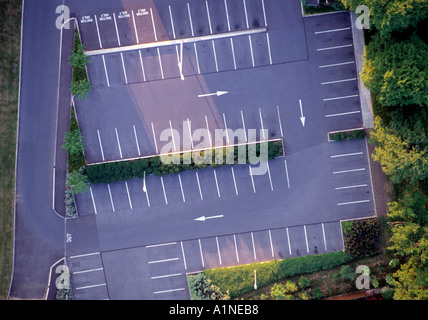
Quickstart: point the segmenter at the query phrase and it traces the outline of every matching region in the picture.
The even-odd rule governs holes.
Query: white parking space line
[[[153,294],[160,294],[174,292],[179,291],[183,291],[186,289],[184,288],[178,288],[176,289],[172,289],[160,291],[153,292]]]
[[[244,131],[245,141],[246,142],[248,141],[247,138],[245,123],[242,109],[241,111],[241,117]]]
[[[333,84],[347,82],[351,81],[355,81],[358,79],[356,78],[351,78],[347,79],[339,80],[324,82],[322,82],[321,85],[324,85]]]
[[[358,111],[354,111],[341,113],[333,114],[325,115],[325,117],[333,117],[347,115],[359,113],[361,112],[359,109]]]
[[[176,242],[167,242],[169,243],[164,243],[151,245],[147,245],[144,247],[149,248],[153,248],[167,246],[171,245],[175,245],[178,243]]]
[[[97,209],[96,207],[94,198],[92,189],[90,186],[90,192],[93,205],[95,214],[97,214]]]
[[[213,33],[212,29],[211,20],[209,8],[207,0],[205,1],[207,14],[208,16],[208,20],[210,32],[211,34]]]
[[[103,286],[106,286],[106,283],[104,283],[100,284],[92,285],[81,287],[76,288],[76,290],[88,289],[91,288]]]
[[[220,193],[219,186],[216,173],[215,169],[213,170],[214,174],[215,180],[218,196],[219,198],[221,197]]]
[[[239,258],[237,245],[235,233],[233,236],[234,240],[235,250],[237,262],[239,263]]]
[[[174,23],[171,10],[171,6],[169,5],[168,4],[170,18],[172,30],[173,32],[173,38],[176,39],[176,37]]]
[[[271,66],[273,62],[272,61],[271,49],[270,44],[269,34],[267,31],[266,35],[267,43],[268,47],[269,59]]]
[[[78,271],[72,273],[73,275],[87,273],[91,272],[100,271],[104,269],[102,268],[93,268],[95,269],[90,269],[86,270]]]
[[[267,23],[266,12],[265,7],[264,0],[261,0],[262,4],[262,8],[263,12],[264,20],[265,27],[267,27]]]
[[[230,142],[228,131],[227,129],[228,129],[225,115],[223,112],[224,127],[226,132],[226,141],[228,145]]]
[[[183,261],[185,270],[187,270],[187,266],[184,250],[183,243],[181,240],[180,244],[181,242],[181,246]]]
[[[290,239],[289,235],[288,226],[286,229],[287,239],[290,256],[292,254],[291,247]]]
[[[277,112],[279,125],[281,137],[283,138],[283,132],[281,120],[279,106],[277,106]]]
[[[117,141],[118,146],[120,155],[120,158],[123,158],[121,147],[118,134],[117,128],[115,128],[115,130]]]
[[[357,153],[353,153],[343,154],[335,155],[331,156],[331,158],[346,157],[348,156],[361,155],[364,153],[362,152],[355,152]]]
[[[164,79],[164,76],[162,62],[159,48],[158,46],[157,51],[159,63],[161,74],[162,79]]]
[[[193,26],[191,13],[189,3],[187,3],[188,14],[189,16],[191,31],[193,37],[194,35],[194,31]]]
[[[165,202],[167,205],[168,203],[167,197],[164,184],[163,177],[160,177],[163,190]]]
[[[259,107],[259,114],[261,125],[263,139],[265,140],[266,138],[264,130],[264,128],[262,116],[261,110]]]
[[[134,11],[133,9],[132,11],[131,9],[133,22],[135,35],[136,39],[136,42],[139,43],[139,41],[137,29],[135,20]]]
[[[142,51],[138,50],[139,54],[140,61],[142,73],[143,75],[144,82],[146,82],[146,78],[144,66],[141,52]]]
[[[201,189],[199,177],[197,172],[195,172],[197,180],[199,191],[201,200],[203,200],[202,190]]]
[[[179,260],[179,259],[177,256],[176,258],[172,258],[157,260],[150,261],[147,263],[152,264],[162,263],[166,262],[175,261]]]
[[[346,186],[342,187],[336,187],[335,190],[351,189],[354,188],[366,187],[369,185],[365,184],[363,184],[359,185]]]
[[[68,257],[71,259],[80,258],[94,255],[98,255],[101,253],[99,252],[94,252],[92,253],[82,254]]]
[[[307,235],[306,225],[304,225],[304,230],[306,245],[307,253],[309,253],[309,249]]]
[[[326,252],[327,250],[326,237],[325,232],[324,223],[320,224],[322,225],[323,238],[325,250]]]
[[[321,68],[326,68],[345,65],[352,64],[356,63],[353,61],[348,61],[350,62],[334,63],[336,64],[322,65],[318,67]]]
[[[95,19],[94,18],[95,22],[97,31],[98,37],[100,48],[102,48],[102,44],[99,28],[98,23],[97,19],[98,20],[96,15],[94,15]]]
[[[109,184],[107,184],[109,194],[110,198],[111,205],[112,207],[112,211],[115,212],[115,209],[112,196],[111,189]]]
[[[249,169],[252,185],[254,194],[255,192],[256,194],[256,191],[254,181],[252,172],[251,165],[249,165]]]
[[[328,98],[323,99],[323,101],[328,101],[337,100],[351,98],[360,96],[357,94],[353,95],[343,96]]]
[[[199,243],[200,253],[201,257],[202,267],[204,267],[204,262],[202,248],[201,244],[201,240],[199,239],[198,238]]]
[[[254,260],[257,260],[255,247],[254,240],[253,232],[251,232],[252,244],[253,250]]]
[[[157,144],[156,139],[154,127],[153,123],[151,123],[153,138],[154,138],[154,142],[157,155],[159,153]]]
[[[216,235],[216,240],[218,255],[220,265],[222,265],[222,262],[220,250],[219,245],[218,238]]]
[[[110,85],[107,69],[104,55],[102,55],[103,64],[105,73],[105,75],[108,87],[110,87]]]
[[[182,195],[183,202],[186,202],[183,188],[181,177],[182,176],[178,175],[179,181],[180,186]]]
[[[118,44],[120,47],[121,45],[118,29],[116,19],[115,13],[113,13],[114,22],[116,31],[117,38]]]
[[[251,35],[248,36],[249,42],[250,50],[252,62],[252,66],[255,67],[254,55],[252,45]]]
[[[100,135],[99,130],[97,130],[98,139],[100,147],[102,158],[104,162],[105,160],[105,159],[102,145]]]
[[[228,11],[227,0],[224,0],[224,4],[226,13],[227,23],[229,33],[231,31],[230,22],[229,15]]]
[[[126,180],[125,183],[125,184],[128,197],[130,207],[131,211],[133,208],[130,195],[128,185]]]
[[[201,74],[198,55],[196,44],[197,43],[193,43],[195,54],[196,62],[197,64],[198,74]]]
[[[358,201],[353,201],[349,202],[337,203],[338,206],[344,205],[355,204],[370,202],[370,200],[360,200]]]
[[[220,71],[219,70],[218,66],[217,57],[215,46],[214,40],[212,40],[212,45],[214,57],[215,62],[216,72]]]
[[[246,25],[247,29],[249,29],[249,25],[248,16],[246,5],[246,0],[243,0],[244,11],[245,13]]]
[[[288,170],[287,162],[288,161],[284,160],[285,166],[286,176],[288,188],[290,189],[290,184]]]
[[[352,169],[348,170],[336,171],[332,173],[334,174],[339,174],[353,172],[364,171],[367,169],[363,168],[359,168],[357,169]]]
[[[144,192],[146,196],[146,200],[149,208],[150,206],[150,204],[147,185],[146,183],[145,190],[142,192]]]
[[[270,183],[271,190],[273,191],[274,188],[273,187],[272,179],[271,176],[270,169],[268,161],[266,161],[267,170]]]
[[[207,116],[205,114],[205,122],[206,124],[208,137],[210,146],[211,147],[213,146],[212,141],[211,135],[208,124]]]
[[[234,183],[235,191],[236,195],[238,195],[238,191],[236,181],[233,167],[231,167],[231,170]]]
[[[334,32],[349,30],[350,30],[350,27],[345,27],[347,28],[342,28],[327,30],[314,32],[314,34],[320,34]]]
[[[187,122],[188,126],[189,136],[191,144],[191,148],[194,149],[194,145],[193,140],[191,128],[191,123],[189,119],[190,118],[187,118]]]
[[[154,34],[155,40],[156,41],[157,41],[157,37],[155,23],[154,21],[152,8],[150,8],[150,12],[152,24]]]
[[[343,45],[330,47],[322,48],[317,49],[317,51],[321,51],[330,50],[338,49],[347,47],[351,47],[354,45],[350,44],[346,44],[348,45]]]
[[[172,140],[174,148],[174,151],[177,151],[177,148],[175,142],[174,133],[172,128],[172,124],[170,120],[169,119],[169,123],[171,134]]]
[[[235,71],[237,69],[236,60],[234,46],[233,40],[231,37],[230,40],[232,54],[234,66]]]
[[[136,142],[137,149],[139,157],[140,155],[141,157],[141,153],[140,151],[138,139],[136,131],[136,128],[134,124],[133,126],[134,134]]]
[[[128,84],[128,81],[126,71],[124,60],[122,52],[120,53],[122,64],[124,77],[125,79],[125,83]]]
[[[170,274],[158,276],[155,276],[151,277],[151,280],[158,279],[173,277],[180,276],[183,274],[181,273],[176,273],[174,274]]]
[[[269,234],[270,244],[272,257],[274,258],[274,250],[272,241],[271,230],[269,230]]]

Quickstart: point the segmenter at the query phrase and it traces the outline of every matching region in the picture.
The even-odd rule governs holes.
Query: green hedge
[[[330,133],[330,139],[336,141],[352,140],[357,139],[364,139],[364,138],[366,135],[365,131],[362,129],[359,130],[345,131],[342,132]]]
[[[142,178],[145,172],[146,175],[153,174],[159,176],[176,173],[187,170],[194,170],[209,167],[217,167],[222,164],[215,164],[215,157],[223,157],[223,164],[226,163],[226,148],[212,149],[212,164],[203,163],[199,165],[191,159],[190,164],[183,164],[183,157],[191,156],[189,152],[185,155],[181,154],[176,155],[178,162],[167,164],[162,160],[160,156],[156,156],[149,158],[127,161],[121,161],[86,166],[86,173],[91,183],[109,183],[128,180],[134,177]],[[268,143],[268,159],[273,159],[278,156],[282,155],[282,141],[275,141],[271,142],[261,142]],[[234,148],[234,164],[238,164],[238,151],[239,147],[227,147]],[[257,157],[260,149],[260,143],[256,145],[256,153]],[[245,162],[248,163],[248,148],[246,148],[246,157]],[[169,156],[162,156],[168,159]],[[199,153],[203,156],[203,151]],[[205,155],[210,155],[207,151]]]
[[[289,258],[282,260],[275,260],[264,263],[257,263],[227,268],[213,269],[205,270],[202,272],[208,279],[212,281],[212,284],[220,288],[221,292],[228,292],[231,297],[236,297],[241,295],[254,289],[254,270],[256,270],[258,287],[265,286],[284,278],[324,270],[328,270],[343,264],[347,263],[352,260],[351,255],[341,251],[317,255],[310,255],[293,258]]]

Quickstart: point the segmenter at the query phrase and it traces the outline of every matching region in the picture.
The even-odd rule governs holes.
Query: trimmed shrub
[[[360,139],[365,139],[363,138],[367,135],[366,134],[364,130],[356,130],[348,132],[348,135],[347,139],[349,140]]]
[[[346,140],[346,136],[345,133],[341,132],[337,132],[337,133],[330,134],[330,138],[335,141],[341,141]]]
[[[191,163],[187,164],[183,164],[183,158],[188,155],[180,154],[169,156],[155,156],[150,158],[128,161],[119,161],[86,166],[86,173],[91,183],[109,183],[119,181],[125,181],[135,177],[143,177],[145,171],[147,175],[152,174],[159,176],[178,173],[187,170],[202,169],[208,167],[215,167],[226,164],[226,148],[203,151],[200,152],[201,159],[205,158],[208,160],[210,156],[214,160],[223,157],[223,164],[207,163],[208,161],[199,164],[195,162],[193,157],[191,157]],[[268,160],[282,155],[282,141],[276,141],[272,142],[268,142]],[[234,163],[238,163],[238,147],[235,147],[234,154],[235,154]],[[256,152],[260,150],[260,144],[256,144]],[[213,151],[211,155],[209,151]],[[248,156],[248,148],[247,153]]]

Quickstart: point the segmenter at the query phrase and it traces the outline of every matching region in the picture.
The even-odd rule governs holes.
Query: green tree
[[[211,280],[207,279],[207,277],[202,273],[192,276],[188,277],[188,282],[192,300],[229,300],[229,295],[221,292],[219,288],[213,284]]]
[[[77,170],[72,172],[72,173],[68,175],[67,183],[67,187],[69,187],[74,194],[84,193],[84,192],[88,191],[90,186],[89,183],[88,177]]]
[[[88,95],[92,88],[88,79],[87,80],[86,78],[78,81],[72,81],[70,90],[72,94],[76,96],[79,99],[85,99]]]
[[[374,25],[377,30],[383,35],[396,31],[402,31],[411,27],[415,27],[419,22],[428,18],[428,11],[427,0],[340,0],[348,9],[355,10],[360,5],[366,5],[370,10],[370,23]]]
[[[376,145],[375,150],[372,156],[374,160],[379,162],[382,166],[383,171],[390,177],[393,183],[398,183],[404,180],[412,184],[422,180],[428,177],[428,159],[424,152],[425,151],[417,152],[414,148],[409,149],[408,143],[397,137],[391,129],[383,126],[379,117],[376,117],[374,121],[375,130],[371,132],[370,142]]]
[[[381,36],[379,33],[373,36],[365,51],[363,69],[361,74],[361,78],[366,87],[375,95],[380,103],[386,106],[391,106],[400,105],[404,106],[415,105],[427,105],[428,97],[428,61],[425,54],[428,50],[428,45],[414,33],[409,38],[402,41],[398,41],[391,36]]]
[[[71,131],[68,131],[65,135],[64,142],[66,143],[61,148],[66,149],[68,154],[72,156],[79,156],[81,153],[85,145],[83,141],[83,137],[80,132],[79,130],[75,130]]]

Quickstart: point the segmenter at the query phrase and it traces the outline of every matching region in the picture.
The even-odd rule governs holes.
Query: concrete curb
[[[355,12],[350,12],[352,31],[353,36],[354,52],[358,77],[358,84],[360,95],[360,100],[362,113],[363,123],[364,128],[369,129],[374,127],[373,115],[373,111],[370,91],[363,85],[360,74],[361,74],[363,66],[364,42],[364,37],[362,28],[361,30],[356,28],[356,16]]]

